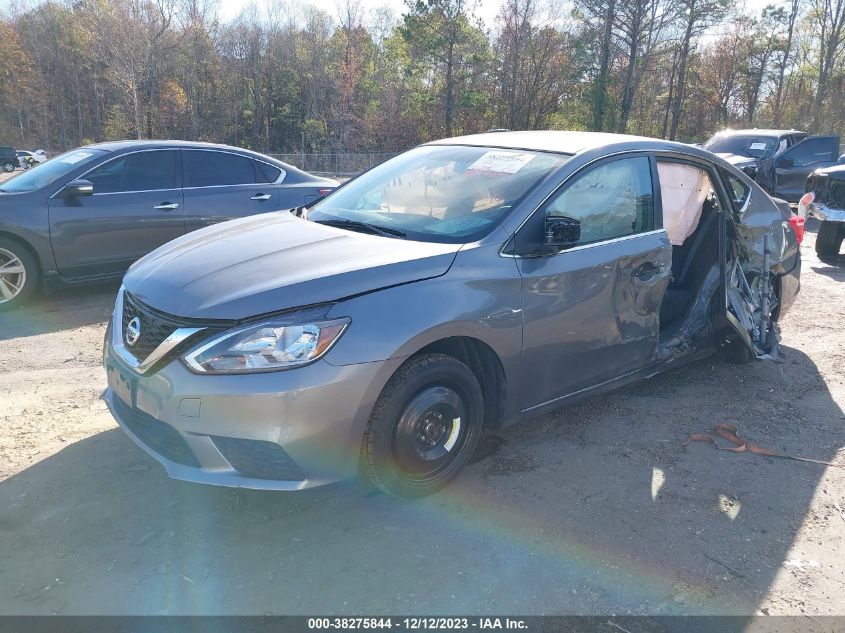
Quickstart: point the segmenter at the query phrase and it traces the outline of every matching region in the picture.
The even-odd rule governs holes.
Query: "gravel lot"
[[[738,424],[742,435],[765,447],[845,465],[845,329],[845,257],[830,265],[814,258],[812,231],[804,242],[803,291],[784,323],[782,359],[736,367],[710,359],[535,420],[485,442],[489,450],[446,491],[418,502],[398,502],[347,484],[295,494],[219,489],[172,481],[116,427],[100,399],[106,381],[100,363],[104,324],[111,310],[115,286],[63,291],[0,319],[0,614],[233,614],[398,613],[639,614],[698,613],[845,614],[845,468],[716,451],[705,444],[680,446],[689,433],[708,430],[719,420]]]

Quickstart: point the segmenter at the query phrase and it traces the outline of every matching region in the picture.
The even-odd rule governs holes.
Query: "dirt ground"
[[[718,421],[736,422],[743,437],[772,449],[845,465],[845,256],[832,264],[816,260],[812,230],[803,244],[803,288],[795,308],[783,321],[783,352],[780,360],[736,366],[709,359],[508,430],[486,444],[494,447],[440,494],[415,502],[399,502],[346,484],[294,494],[221,489],[173,481],[117,428],[100,399],[106,381],[100,363],[104,325],[111,311],[115,286],[61,292],[0,319],[0,614],[317,614],[330,613],[485,614],[845,614],[845,468],[717,451],[705,444],[680,446],[689,433],[709,430]]]

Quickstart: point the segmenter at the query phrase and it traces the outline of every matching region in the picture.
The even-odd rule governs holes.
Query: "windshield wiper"
[[[400,230],[388,227],[384,227],[357,220],[341,219],[328,219],[324,220],[313,220],[317,223],[340,228],[346,228],[352,230],[362,230],[385,237],[406,238],[407,234]]]

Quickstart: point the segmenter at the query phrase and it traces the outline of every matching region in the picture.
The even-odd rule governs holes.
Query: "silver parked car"
[[[497,132],[438,141],[412,149],[353,180],[305,212],[264,214],[198,230],[158,249],[132,266],[118,295],[105,349],[109,407],[124,430],[175,478],[218,485],[285,490],[303,489],[360,474],[391,494],[415,497],[439,489],[469,461],[483,432],[520,421],[527,416],[650,375],[721,349],[737,361],[777,354],[777,320],[793,302],[799,286],[800,256],[788,206],[775,202],[748,177],[709,152],[681,144],[628,136],[569,132]]]

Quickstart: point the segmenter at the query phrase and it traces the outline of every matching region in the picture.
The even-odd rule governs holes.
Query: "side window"
[[[616,160],[599,166],[578,177],[551,201],[545,209],[546,215],[571,218],[580,221],[581,235],[580,244],[586,244],[625,236],[652,230],[654,226],[654,200],[649,159],[645,157],[635,157]]]
[[[258,182],[267,183],[271,183],[276,182],[282,173],[280,169],[263,162],[254,160],[253,162],[256,175],[258,176]]]
[[[832,143],[830,138],[814,138],[808,139],[796,145],[783,155],[782,159],[785,158],[792,159],[792,167],[805,167],[816,163],[835,160],[836,156],[832,156]],[[786,167],[788,165],[777,165]]]
[[[256,173],[251,159],[231,153],[216,151],[184,150],[183,155],[185,180],[184,187],[203,187],[229,185],[248,184],[266,181],[262,178],[256,178]]]
[[[735,211],[740,211],[746,202],[750,193],[750,189],[747,185],[737,178],[727,173],[723,172],[723,175],[728,184],[728,191],[731,197],[731,202]]]
[[[94,194],[174,189],[175,183],[176,150],[162,150],[160,151],[144,151],[130,154],[108,162],[83,177],[94,184]]]

